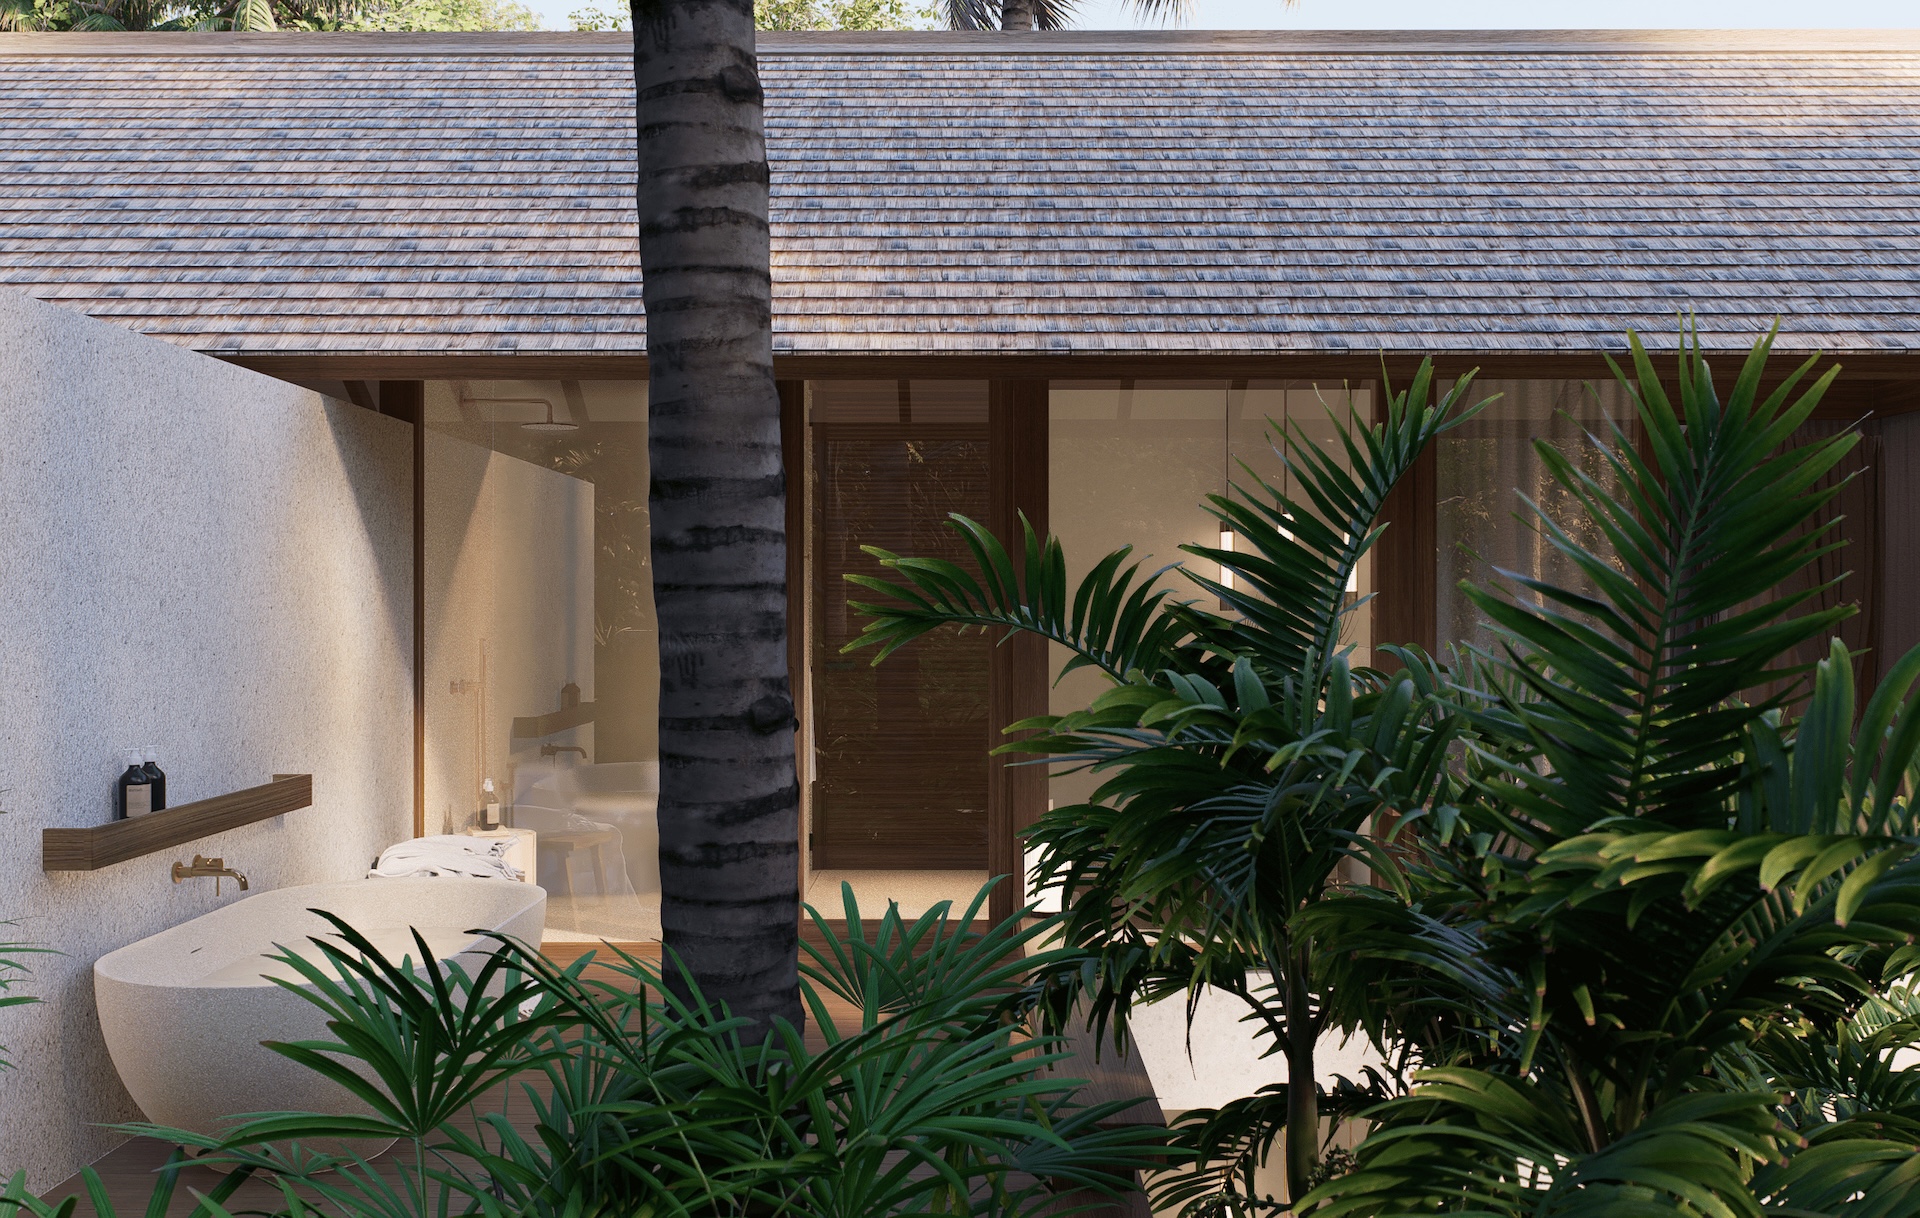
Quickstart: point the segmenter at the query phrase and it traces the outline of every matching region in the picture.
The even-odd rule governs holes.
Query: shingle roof
[[[1839,352],[1920,350],[1920,35],[1884,35],[954,36],[767,38],[762,49],[774,183],[776,347],[794,354],[998,352],[1549,351],[1611,346],[1625,325],[1670,330],[1675,310],[1694,309],[1705,331],[1745,335],[1783,313],[1793,344]],[[85,36],[0,37],[0,283],[214,353],[641,353],[645,341],[631,203],[631,80],[623,37]]]

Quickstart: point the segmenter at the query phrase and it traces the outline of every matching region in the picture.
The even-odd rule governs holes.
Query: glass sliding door
[[[1181,571],[1218,579],[1218,564],[1180,551],[1183,544],[1233,548],[1203,504],[1208,494],[1256,494],[1248,469],[1284,494],[1298,496],[1278,450],[1275,429],[1290,422],[1312,443],[1345,464],[1335,428],[1355,409],[1364,423],[1371,421],[1371,388],[1293,380],[1056,380],[1049,385],[1049,526],[1063,540],[1070,584],[1079,581],[1106,553],[1128,544],[1146,573],[1176,563],[1183,569],[1161,575],[1162,584],[1182,597],[1206,596]],[[1049,698],[1053,714],[1083,708],[1105,687],[1099,675],[1082,669],[1056,683]],[[1057,804],[1086,799],[1098,783],[1098,775],[1056,774],[1049,797]],[[1368,663],[1369,614],[1349,614],[1345,641]],[[1372,578],[1369,561],[1349,589],[1350,602],[1369,594]],[[1068,657],[1057,646],[1052,655],[1054,673]]]
[[[660,935],[656,824],[658,667],[647,527],[646,385],[642,381],[427,381],[424,503],[426,832],[489,836],[509,842],[509,859],[549,892],[546,943],[651,942]]]
[[[1499,396],[1479,414],[1435,440],[1435,637],[1444,661],[1451,646],[1489,647],[1494,637],[1479,611],[1459,589],[1462,579],[1488,586],[1502,569],[1548,579],[1567,587],[1588,587],[1577,569],[1546,542],[1521,496],[1544,509],[1582,544],[1605,554],[1605,539],[1550,476],[1535,447],[1535,440],[1545,440],[1585,473],[1607,484],[1609,471],[1590,435],[1604,435],[1609,417],[1628,427],[1634,416],[1630,396],[1616,381],[1475,380],[1472,401]]]
[[[1229,407],[1232,381],[1052,381],[1049,390],[1049,524],[1064,546],[1069,586],[1077,585],[1105,554],[1129,544],[1144,574],[1175,563],[1211,578],[1220,574],[1215,563],[1180,553],[1181,544],[1217,545],[1220,528],[1204,509],[1205,496],[1226,491],[1230,461]],[[1055,715],[1084,708],[1107,686],[1103,676],[1084,668],[1053,684],[1048,704]],[[1100,780],[1085,772],[1057,775],[1049,786],[1050,803],[1063,804],[1086,800]],[[1160,578],[1182,598],[1198,594],[1198,589],[1174,571]],[[1064,648],[1050,647],[1049,680],[1069,658]]]

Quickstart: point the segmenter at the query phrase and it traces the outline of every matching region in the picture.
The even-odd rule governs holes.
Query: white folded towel
[[[512,843],[511,839],[455,835],[436,835],[397,843],[383,851],[368,874],[368,878],[400,878],[449,875],[519,880],[523,873],[504,859],[505,852]]]

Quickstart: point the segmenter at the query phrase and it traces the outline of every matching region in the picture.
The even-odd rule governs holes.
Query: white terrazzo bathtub
[[[312,959],[324,959],[309,939],[334,929],[309,909],[326,909],[347,921],[396,962],[404,954],[419,957],[409,928],[418,928],[439,959],[458,958],[472,972],[483,958],[474,929],[498,931],[539,944],[547,895],[535,885],[496,880],[443,877],[351,881],[264,891],[112,952],[95,962],[95,989],[104,1039],[127,1090],[151,1122],[207,1134],[218,1133],[235,1114],[268,1111],[307,1111],[343,1114],[366,1111],[343,1090],[261,1045],[266,1040],[331,1039],[319,1008],[268,980],[265,973],[296,979],[294,970],[263,958],[280,944]]]

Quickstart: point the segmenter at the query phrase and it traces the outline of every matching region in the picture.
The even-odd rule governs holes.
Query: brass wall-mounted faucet
[[[587,750],[580,746],[570,746],[547,744],[541,746],[540,753],[541,758],[551,758],[563,753],[579,753],[583,764],[587,762],[588,758]]]
[[[216,879],[216,897],[220,891],[221,878],[233,878],[241,891],[248,891],[248,879],[236,870],[225,867],[223,857],[210,858],[195,854],[191,866],[175,861],[171,870],[173,882],[177,884],[185,879],[210,877]]]

